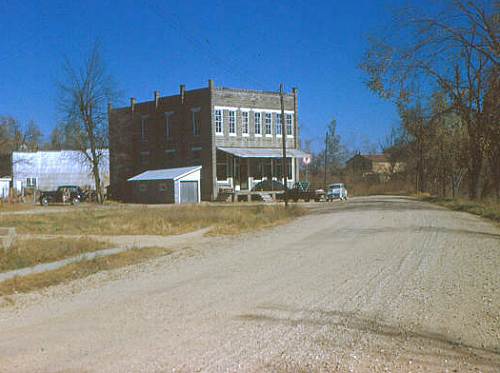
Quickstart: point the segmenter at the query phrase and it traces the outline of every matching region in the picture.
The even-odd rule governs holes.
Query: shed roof
[[[174,168],[168,169],[148,170],[140,174],[128,179],[128,181],[143,181],[166,180],[177,180],[194,172],[201,170],[202,166],[191,166],[189,167]]]
[[[218,147],[216,148],[227,153],[235,155],[241,158],[277,158],[282,157],[282,148],[248,148],[226,147]],[[287,149],[287,157],[300,158],[304,158],[310,155],[298,149]]]

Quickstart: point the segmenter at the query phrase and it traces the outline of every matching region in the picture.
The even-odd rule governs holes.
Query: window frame
[[[257,137],[261,137],[262,135],[262,112],[258,111],[255,111],[254,114],[254,126],[255,136]],[[257,119],[258,117],[258,121]],[[257,130],[258,128],[258,132]]]
[[[293,137],[293,114],[291,113],[286,113],[285,116],[285,128],[287,137]]]
[[[165,138],[168,140],[172,139],[173,135],[173,124],[171,120],[172,115],[173,117],[174,112],[166,112],[164,113],[165,125]]]
[[[281,117],[281,113],[276,113],[275,124],[276,137],[282,137],[282,128]]]
[[[236,136],[237,132],[236,119],[236,110],[228,110],[228,130],[229,136]]]
[[[149,118],[151,116],[147,115],[143,115],[141,116],[140,135],[140,140],[141,142],[145,142],[147,141],[146,136],[146,122]]]
[[[268,137],[272,137],[272,112],[265,112],[265,116],[264,114],[265,120],[264,124],[265,136]]]
[[[241,112],[242,132],[242,136],[249,136],[250,117],[249,112],[248,110],[242,110]]]
[[[221,136],[223,135],[224,131],[224,127],[223,110],[221,109],[215,109],[214,111],[215,131],[216,135]],[[218,125],[220,125],[220,129],[219,130]],[[220,122],[219,120],[220,118]]]
[[[201,134],[201,125],[200,108],[193,108],[191,109],[192,117],[192,135],[198,138]]]

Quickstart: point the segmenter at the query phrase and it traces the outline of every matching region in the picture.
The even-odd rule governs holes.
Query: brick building
[[[161,169],[201,165],[201,199],[214,200],[222,189],[237,192],[249,191],[262,180],[283,180],[281,158],[282,139],[280,93],[216,87],[211,79],[206,88],[187,90],[182,84],[178,95],[160,97],[159,92],[155,92],[153,100],[139,103],[132,97],[129,106],[121,108],[109,108],[110,164],[111,191],[114,197],[123,200],[129,200],[129,187],[126,180],[146,170]],[[285,111],[285,132],[288,156],[289,186],[299,179],[299,166],[298,159],[307,155],[299,150],[298,103],[297,90],[293,89],[291,93],[284,95]]]

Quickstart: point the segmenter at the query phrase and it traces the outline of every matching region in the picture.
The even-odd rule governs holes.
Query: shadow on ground
[[[494,370],[500,366],[500,346],[478,346],[465,343],[434,331],[391,324],[385,321],[355,312],[328,311],[319,309],[297,309],[281,306],[258,307],[263,312],[238,315],[237,318],[249,322],[256,322],[267,324],[269,328],[274,324],[286,325],[293,327],[300,325],[317,326],[323,335],[315,339],[322,348],[338,351],[346,351],[346,339],[351,340],[354,345],[350,347],[356,349],[356,341],[368,341],[368,352],[372,354],[384,351],[389,354],[389,359],[397,357],[393,353],[397,351],[397,356],[404,359],[417,361],[424,366],[431,367],[437,367],[439,362],[447,361],[448,367],[463,366],[464,361],[476,367]],[[350,337],[345,338],[346,334]]]

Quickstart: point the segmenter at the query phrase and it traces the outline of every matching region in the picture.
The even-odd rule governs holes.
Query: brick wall
[[[146,170],[197,165],[202,165],[201,180],[201,198],[207,201],[216,198],[217,191],[216,180],[216,146],[235,147],[282,147],[282,138],[276,135],[276,114],[281,111],[280,97],[278,93],[222,88],[215,88],[213,81],[209,81],[209,87],[187,91],[181,86],[178,96],[159,97],[157,93],[153,100],[141,103],[134,103],[124,108],[110,109],[109,118],[111,191],[115,199],[129,200],[131,192],[127,179]],[[215,135],[215,122],[212,109],[216,107],[236,108],[236,136],[231,136],[228,131],[229,110],[223,109],[224,134]],[[293,114],[293,136],[286,139],[288,148],[297,148],[298,141],[297,108],[297,97],[295,93],[285,95],[285,110]],[[249,111],[249,133],[247,137],[242,134],[241,108]],[[193,136],[192,118],[193,110],[199,110],[200,132],[198,136]],[[265,111],[272,112],[272,134],[269,138],[265,133]],[[254,110],[262,111],[260,137],[255,135]],[[170,136],[167,136],[166,114],[171,130]]]

